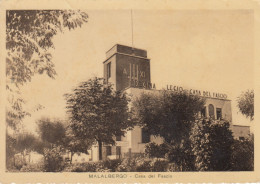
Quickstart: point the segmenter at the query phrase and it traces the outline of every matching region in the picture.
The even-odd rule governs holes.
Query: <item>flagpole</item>
[[[133,12],[131,8],[131,23],[132,37],[132,49],[134,46],[134,39],[133,36],[134,38],[133,33]]]

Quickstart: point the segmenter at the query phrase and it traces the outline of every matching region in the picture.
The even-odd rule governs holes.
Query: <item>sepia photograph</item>
[[[254,107],[255,85],[254,54],[255,44],[254,9],[142,9],[138,8],[116,9],[89,9],[83,6],[82,8],[38,9],[5,9],[5,80],[6,84],[5,127],[5,173],[85,173],[90,178],[129,178],[128,173],[134,172],[133,178],[154,178],[150,173],[156,173],[155,178],[174,179],[171,173],[246,172],[255,172],[255,144],[254,138],[255,128]]]

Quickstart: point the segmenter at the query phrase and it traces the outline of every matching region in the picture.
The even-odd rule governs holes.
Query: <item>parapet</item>
[[[106,52],[106,57],[108,58],[112,56],[112,55],[116,53],[120,53],[129,55],[133,55],[145,58],[147,58],[147,51],[145,50],[136,48],[123,45],[117,44],[115,45],[110,49]]]

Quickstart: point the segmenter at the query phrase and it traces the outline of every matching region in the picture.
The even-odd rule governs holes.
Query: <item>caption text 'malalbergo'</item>
[[[156,178],[172,178],[172,175],[170,174],[157,174],[153,173],[149,174],[139,174],[141,173],[135,174],[122,174],[124,173],[120,174],[101,174],[95,173],[97,174],[92,173],[94,174],[89,174],[89,178],[96,179],[105,179],[122,178],[151,178],[149,179]]]

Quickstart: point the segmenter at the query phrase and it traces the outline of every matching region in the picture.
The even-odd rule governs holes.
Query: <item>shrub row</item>
[[[71,164],[66,167],[65,167],[64,171],[67,172],[113,172],[117,171],[117,168],[121,162],[120,158],[115,160],[109,160],[97,162],[91,162],[81,163]]]
[[[173,164],[164,159],[154,159],[134,158],[127,158],[123,159],[109,160],[98,162],[92,162],[68,165],[64,170],[66,172],[158,172],[169,171],[173,171]]]

